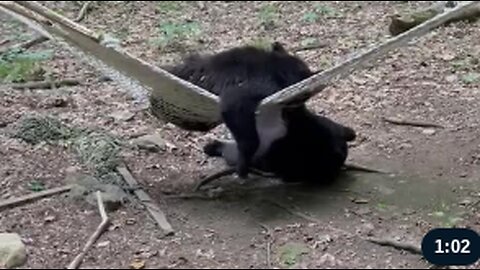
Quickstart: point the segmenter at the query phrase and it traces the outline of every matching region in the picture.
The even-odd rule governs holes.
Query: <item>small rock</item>
[[[323,265],[328,264],[330,266],[335,266],[336,264],[336,260],[334,256],[328,253],[327,253],[320,257],[320,258],[318,262],[319,265]]]
[[[370,208],[368,207],[363,207],[355,211],[356,214],[361,216],[370,214],[372,212]]]
[[[111,231],[113,231],[121,227],[121,225],[117,223],[114,223],[110,226],[109,226],[108,230]]]
[[[412,144],[408,143],[403,143],[399,145],[399,149],[411,149],[413,147]]]
[[[161,137],[159,134],[152,134],[150,135],[145,135],[140,137],[133,140],[132,139],[132,144],[140,148],[140,149],[144,149],[149,151],[156,152],[161,151],[159,150],[165,151],[167,148],[168,143],[163,139]]]
[[[127,219],[125,223],[128,225],[134,225],[136,222],[136,220],[132,218],[128,218],[130,219]]]
[[[101,247],[100,248],[108,246],[110,243],[110,241],[104,241],[99,243],[98,242],[97,247]]]
[[[115,112],[110,115],[113,118],[117,121],[128,121],[132,120],[135,115],[134,113],[127,111],[118,111],[120,112]]]
[[[329,243],[333,241],[332,237],[330,235],[326,234],[327,235],[323,235],[317,238],[320,240],[318,240],[319,242],[324,244]]]
[[[446,52],[440,55],[440,59],[444,60],[445,61],[450,61],[454,59],[455,59],[455,54],[452,52]]]
[[[56,108],[66,107],[69,105],[70,101],[68,98],[59,96],[58,97],[54,97],[48,98],[43,101],[39,103],[39,107],[42,108],[48,109],[58,107]]]
[[[368,199],[360,198],[357,198],[353,199],[353,202],[356,204],[366,204],[370,201]]]
[[[17,267],[21,266],[26,263],[27,258],[26,249],[24,244],[21,239],[21,238],[18,234],[10,233],[0,233],[0,266],[3,267],[10,268]]]
[[[152,257],[156,256],[160,253],[159,252],[158,250],[153,250],[155,251],[146,251],[141,254],[142,258],[147,259],[151,258]]]
[[[55,220],[55,216],[50,215],[50,216],[45,217],[44,219],[45,223],[49,223],[54,221]]]
[[[466,172],[462,172],[459,176],[462,178],[464,178],[468,176],[468,173]]]
[[[421,132],[424,134],[427,135],[431,136],[429,135],[434,135],[436,133],[435,129],[425,129]]]
[[[445,77],[445,80],[450,83],[454,82],[458,80],[458,77],[456,75],[452,74],[453,75],[449,75]]]
[[[358,231],[362,234],[369,236],[373,235],[373,232],[375,228],[373,224],[371,223],[367,223],[360,225]]]
[[[468,205],[472,203],[472,201],[468,199],[463,199],[465,200],[462,200],[459,204],[463,206],[464,206]]]

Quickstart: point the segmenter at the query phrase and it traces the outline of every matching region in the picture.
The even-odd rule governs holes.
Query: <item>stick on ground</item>
[[[88,11],[90,5],[92,1],[87,1],[82,7],[79,12],[77,16],[74,20],[74,22],[81,22],[85,17]]]
[[[194,187],[194,191],[198,191],[201,187],[210,183],[222,177],[235,174],[236,171],[235,168],[226,168],[222,170],[207,177],[203,179]],[[275,177],[275,174],[261,171],[250,167],[249,172],[255,175],[266,178],[271,178]]]
[[[396,248],[401,250],[405,250],[410,252],[414,254],[422,254],[422,251],[420,247],[416,245],[409,243],[404,243],[391,239],[368,238],[367,241],[383,246],[388,246]]]
[[[14,89],[47,89],[58,88],[64,86],[75,86],[80,84],[82,82],[78,79],[62,79],[64,80],[48,81],[36,81],[24,83],[17,83],[9,85]]]
[[[155,204],[153,200],[146,192],[142,190],[137,188],[139,185],[126,166],[120,166],[116,169],[122,176],[129,185],[134,191],[135,194],[139,199],[146,207],[148,211],[157,223],[166,233],[166,235],[173,235],[174,231],[171,225],[168,221],[163,211]]]
[[[259,223],[260,226],[265,229],[267,235],[266,246],[266,263],[267,269],[272,269],[271,262],[271,238],[273,234],[272,232],[273,232],[271,228],[265,224],[261,223]]]
[[[301,46],[291,49],[295,52],[305,51],[318,49],[320,48],[324,48],[328,46],[328,43],[324,42],[320,42],[320,43],[305,45],[306,46]]]
[[[425,122],[417,121],[413,121],[400,119],[387,117],[383,117],[383,119],[385,122],[397,125],[413,126],[418,127],[425,127],[440,128],[444,128],[443,126],[438,124]]]
[[[388,172],[383,171],[371,168],[370,168],[360,165],[350,163],[346,163],[345,165],[344,163],[344,169],[348,171],[358,171],[372,173],[388,174]]]
[[[0,210],[4,209],[2,208],[17,206],[18,204],[25,203],[38,199],[50,196],[61,193],[66,192],[70,190],[72,186],[71,185],[67,185],[67,186],[58,187],[42,191],[15,198],[5,200],[1,202],[0,203]]]
[[[80,265],[83,258],[96,241],[107,228],[110,222],[110,221],[106,213],[103,201],[101,196],[101,192],[97,190],[96,194],[98,207],[102,220],[102,221],[99,225],[95,231],[91,236],[86,244],[83,249],[68,266],[67,269],[76,269]]]

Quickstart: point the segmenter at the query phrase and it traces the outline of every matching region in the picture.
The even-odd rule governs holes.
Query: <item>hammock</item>
[[[150,103],[152,112],[156,117],[186,130],[206,132],[222,123],[219,112],[218,97],[204,89],[177,77],[122,50],[116,42],[107,36],[98,34],[58,14],[34,1],[0,1],[0,9],[26,24],[33,29],[45,36],[63,45],[114,80],[119,82],[139,100],[145,102],[147,98]],[[451,9],[447,9],[442,13],[408,31],[366,51],[335,66],[288,87],[264,99],[258,109],[260,111],[277,106],[285,106],[292,103],[303,102],[320,92],[331,82],[349,74],[369,62],[386,54],[391,50],[399,47],[412,39],[423,35],[432,29],[438,27],[477,3],[473,1],[464,1]]]

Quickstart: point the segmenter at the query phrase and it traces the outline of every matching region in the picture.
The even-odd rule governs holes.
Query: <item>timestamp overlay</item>
[[[474,263],[480,259],[480,235],[476,232],[474,230],[461,228],[438,228],[430,231],[425,235],[422,241],[421,247],[424,258],[431,263],[437,265],[469,265]]]

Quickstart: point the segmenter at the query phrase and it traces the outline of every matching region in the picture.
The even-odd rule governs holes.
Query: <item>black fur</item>
[[[288,131],[286,136],[273,143],[268,151],[258,160],[251,166],[266,172],[274,173],[282,180],[288,182],[301,182],[313,184],[327,184],[332,182],[336,178],[348,156],[348,147],[347,142],[355,139],[356,135],[354,130],[348,127],[344,126],[325,117],[313,114],[304,107],[284,111],[284,115]],[[235,149],[234,142],[228,142],[212,141],[204,147],[204,151],[207,155],[217,157],[223,157],[227,162],[231,166],[235,165],[234,154],[231,152]]]
[[[213,93],[219,95],[222,119],[237,143],[238,150],[237,173],[240,177],[246,178],[250,164],[259,147],[262,137],[259,133],[256,126],[256,108],[263,99],[286,87],[309,77],[314,74],[303,61],[287,52],[280,43],[274,43],[270,51],[248,46],[235,48],[210,56],[193,55],[184,60],[184,64],[167,69],[173,74],[189,81]]]

